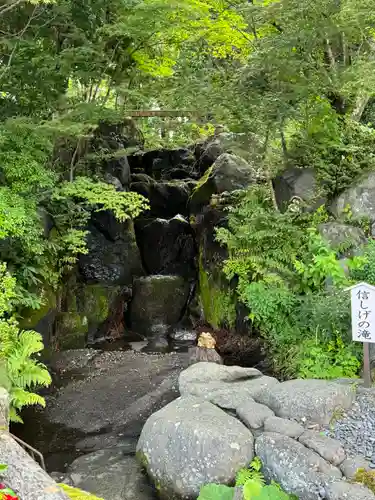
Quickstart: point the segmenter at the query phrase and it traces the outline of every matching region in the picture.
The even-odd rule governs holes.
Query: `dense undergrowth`
[[[250,318],[265,339],[274,364],[275,371],[285,376],[309,378],[325,378],[354,377],[358,375],[361,364],[361,347],[351,341],[350,324],[350,296],[344,289],[356,281],[365,279],[371,283],[375,265],[374,254],[375,245],[371,240],[362,256],[346,258],[344,262],[340,259],[340,252],[332,249],[319,233],[318,224],[328,221],[329,217],[323,207],[312,213],[287,211],[283,214],[274,209],[268,187],[257,187],[248,191],[236,205],[229,208],[228,228],[217,229],[217,240],[228,248],[229,257],[225,263],[224,271],[228,279],[235,283],[239,300],[246,305],[250,313]],[[341,246],[348,250],[351,242],[345,243]]]

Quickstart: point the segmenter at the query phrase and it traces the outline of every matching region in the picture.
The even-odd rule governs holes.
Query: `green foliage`
[[[313,339],[303,340],[299,348],[296,361],[297,371],[298,377],[303,378],[332,379],[339,378],[356,378],[361,365],[359,358],[360,351],[356,345],[345,343],[337,331],[334,337],[326,342],[320,339]]]
[[[299,500],[293,495],[289,495],[283,491],[281,487],[277,484],[265,485],[264,477],[261,471],[262,464],[259,458],[255,457],[248,468],[243,468],[239,470],[236,476],[236,487],[242,487],[244,500]],[[198,500],[228,500],[233,498],[234,493],[234,489],[224,485],[212,484],[208,484],[201,488],[200,494]]]
[[[222,288],[217,280],[210,276],[209,272],[204,269],[202,261],[202,256],[200,256],[199,263],[199,293],[205,317],[208,322],[212,327],[217,328],[221,326],[233,327],[235,322],[236,316],[235,300],[226,283],[223,283]]]
[[[69,486],[63,483],[62,483],[58,485],[60,486],[60,487],[69,498],[73,500],[105,500],[92,494],[84,491],[80,489]]]
[[[7,274],[5,264],[0,264],[0,341],[1,381],[10,394],[10,417],[12,421],[23,422],[17,413],[24,406],[37,404],[45,406],[44,398],[32,391],[41,386],[47,387],[51,382],[51,378],[45,366],[34,358],[44,349],[41,335],[31,330],[27,331],[19,330],[17,321],[10,316],[12,301],[15,297],[15,280]]]
[[[211,483],[206,485],[201,488],[198,500],[232,500],[234,493],[234,488],[229,487],[225,485],[215,484]]]
[[[372,285],[375,285],[375,241],[370,239],[364,250],[363,256],[364,260],[362,267],[357,268],[352,271],[352,276],[355,281],[359,282],[364,281]]]
[[[248,308],[250,318],[266,339],[274,364],[274,369],[286,375],[319,378],[334,378],[340,376],[354,376],[358,373],[360,354],[356,347],[349,343],[350,311],[347,295],[339,291],[350,284],[350,277],[346,274],[337,254],[327,244],[315,229],[326,216],[320,209],[316,214],[293,213],[288,211],[281,213],[275,210],[265,188],[256,188],[250,190],[237,205],[229,209],[228,229],[217,229],[217,239],[228,248],[229,257],[224,266],[224,270],[229,280],[236,279],[238,297]],[[355,257],[346,261],[347,268],[354,274],[368,262],[366,257]]]
[[[113,185],[102,182],[95,182],[89,178],[79,177],[73,182],[68,182],[62,183],[52,197],[56,201],[66,198],[71,198],[80,200],[89,207],[94,207],[95,211],[107,210],[111,210],[119,221],[123,222],[128,219],[138,216],[144,209],[148,208],[148,203],[144,197],[134,192],[118,192]]]
[[[356,472],[352,481],[353,482],[362,484],[368,488],[374,493],[375,493],[375,471],[369,471],[362,468],[361,468],[356,471]]]

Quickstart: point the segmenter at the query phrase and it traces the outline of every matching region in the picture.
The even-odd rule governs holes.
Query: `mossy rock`
[[[58,348],[61,350],[84,348],[86,346],[88,329],[88,322],[87,317],[74,312],[66,312],[57,314],[55,326],[56,336],[55,340]]]
[[[227,284],[223,282],[223,278],[217,273],[210,273],[204,269],[201,256],[199,262],[199,294],[204,314],[205,319],[213,328],[217,329],[221,327],[226,327],[233,328],[236,320],[236,309],[234,297]]]
[[[121,292],[121,286],[107,286],[99,284],[94,284],[92,285],[84,285],[79,298],[79,312],[87,317],[88,321],[97,324],[103,323],[109,316],[114,302]]]
[[[43,318],[48,315],[49,311],[56,309],[57,298],[57,292],[49,288],[45,288],[42,292],[42,306],[38,309],[34,309],[28,308],[21,311],[21,319],[19,320],[19,324],[21,329],[35,329]]]

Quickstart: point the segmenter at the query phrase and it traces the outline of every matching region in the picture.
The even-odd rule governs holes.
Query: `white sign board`
[[[375,287],[365,283],[360,283],[350,288],[351,296],[352,337],[353,341],[368,343],[375,343]]]

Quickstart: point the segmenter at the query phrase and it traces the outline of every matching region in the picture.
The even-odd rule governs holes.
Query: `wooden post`
[[[364,387],[369,388],[370,388],[372,384],[371,377],[370,358],[370,354],[369,343],[363,343],[363,371]]]

